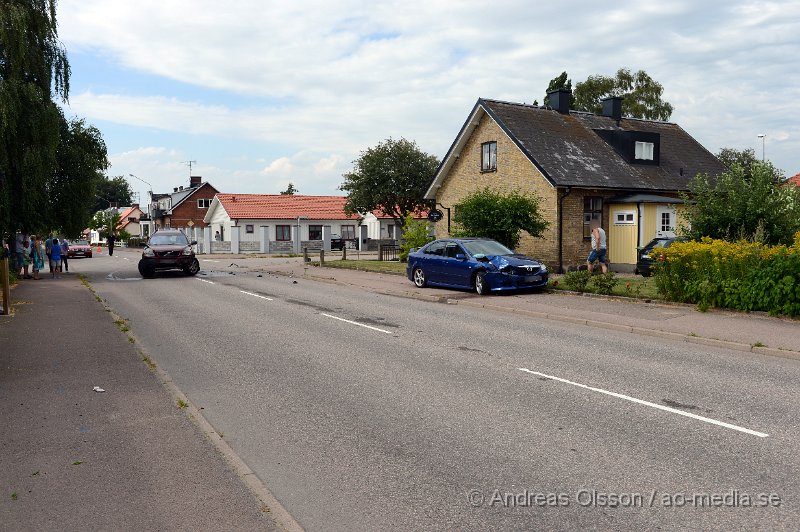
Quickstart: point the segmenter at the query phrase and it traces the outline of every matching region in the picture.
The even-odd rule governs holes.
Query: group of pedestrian
[[[69,243],[65,238],[61,238],[51,235],[43,242],[40,235],[28,235],[23,232],[18,232],[13,241],[13,253],[10,253],[12,271],[16,272],[18,278],[37,280],[41,279],[40,275],[46,262],[52,278],[57,278],[62,271],[68,271],[68,259]]]

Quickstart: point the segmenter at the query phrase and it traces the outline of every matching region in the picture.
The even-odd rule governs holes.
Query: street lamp
[[[762,162],[765,161],[765,140],[766,134],[758,134],[758,139],[759,137],[762,141]]]

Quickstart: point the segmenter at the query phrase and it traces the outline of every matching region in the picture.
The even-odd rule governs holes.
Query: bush
[[[586,270],[580,270],[582,271],[569,272],[565,274],[562,280],[563,284],[570,290],[581,292],[587,291],[588,284],[592,274]]]
[[[800,232],[797,232],[793,246],[769,246],[758,243],[742,241],[733,243],[707,238],[691,242],[677,242],[661,251],[665,260],[656,266],[654,279],[657,289],[666,299],[694,303],[702,310],[712,307],[729,308],[748,311],[760,310],[775,314],[800,316]]]
[[[409,213],[404,220],[404,229],[400,246],[399,256],[400,262],[407,262],[410,251],[415,248],[420,248],[434,239],[430,234],[430,230],[428,222],[424,220],[415,220]]]
[[[596,293],[606,295],[611,295],[619,281],[613,272],[607,272],[607,273],[596,275],[591,278],[591,283]]]

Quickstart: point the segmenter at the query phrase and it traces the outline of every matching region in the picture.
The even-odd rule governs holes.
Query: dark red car
[[[69,242],[69,248],[67,254],[68,258],[74,258],[81,257],[92,258],[92,248],[88,240],[76,240]]]
[[[152,278],[157,271],[170,270],[182,270],[185,275],[194,276],[200,271],[199,263],[195,256],[193,246],[198,243],[195,241],[189,242],[185,234],[178,230],[167,230],[157,230],[151,235],[143,251],[142,256],[138,264],[138,269],[143,278]]]

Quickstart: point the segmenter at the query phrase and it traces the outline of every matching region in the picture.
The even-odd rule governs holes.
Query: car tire
[[[490,293],[490,288],[488,282],[485,277],[485,271],[480,271],[475,274],[474,279],[474,286],[475,290],[478,295],[486,295]]]
[[[190,265],[183,270],[185,275],[189,276],[193,276],[197,274],[200,270],[199,260],[195,259],[194,259]]]
[[[138,268],[140,275],[144,278],[153,278],[155,275],[155,269],[152,267],[144,266],[140,264]]]
[[[426,276],[424,272],[421,268],[417,267],[413,271],[412,275],[414,284],[419,288],[423,288],[427,286],[427,280]]]

